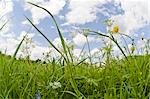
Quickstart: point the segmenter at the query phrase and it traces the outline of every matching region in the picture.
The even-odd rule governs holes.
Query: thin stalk
[[[111,35],[110,33],[111,37],[107,35],[94,31],[88,31],[96,34],[97,34],[104,37],[108,38],[114,42],[120,50],[122,54],[123,54],[127,61],[129,61],[126,55],[121,47],[115,39],[112,34]]]
[[[21,46],[27,35],[28,34],[26,34],[21,41],[17,47],[13,56],[13,61],[15,59],[18,52]]]
[[[5,27],[9,20],[5,22],[0,29],[0,31]]]
[[[69,62],[69,58],[67,54],[67,50],[65,42],[61,32],[56,21],[54,17],[51,13],[51,12],[46,9],[43,7],[42,7],[30,2],[27,2],[30,4],[42,9],[48,13],[51,17],[57,29],[59,36],[60,37],[62,46],[65,54],[68,62]]]
[[[72,50],[73,49],[69,50],[71,49],[67,46],[66,45],[70,58],[72,63],[74,63],[73,55]]]
[[[66,61],[67,61],[65,57],[61,51],[48,39],[39,29],[35,26],[29,18],[25,16],[26,18],[37,31],[46,39],[49,43],[57,52],[61,54],[61,57],[62,55],[65,60]]]
[[[79,58],[76,60],[79,61],[79,59],[82,55],[83,52],[86,45],[85,43],[84,46],[83,46],[81,51],[79,55]]]
[[[123,39],[127,47],[127,51],[131,57],[131,54],[127,43],[124,37],[121,35],[121,36]]]
[[[115,43],[122,53],[126,59],[128,61],[129,61],[126,55],[121,47],[118,43],[116,39],[115,41],[114,35],[113,37],[112,33],[110,39]],[[112,38],[111,39],[111,37],[112,37]]]
[[[89,59],[92,66],[92,61],[91,56],[92,58],[90,46],[87,36],[86,39],[88,47],[89,55]]]

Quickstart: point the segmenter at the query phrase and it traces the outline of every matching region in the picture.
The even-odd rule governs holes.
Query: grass
[[[124,62],[124,60],[119,60],[121,61],[114,60],[111,64],[111,65],[106,66],[102,67],[104,68],[91,66],[87,64],[83,64],[83,63],[78,66],[72,68],[73,72],[72,71],[72,76],[76,84],[78,89],[84,96],[78,96],[75,92],[73,87],[70,82],[69,78],[64,74],[63,68],[59,62],[57,63],[54,62],[49,64],[37,63],[32,61],[26,60],[15,60],[13,64],[9,66],[9,62],[11,62],[11,58],[7,56],[5,56],[1,54],[0,57],[0,98],[3,99],[35,99],[36,93],[39,92],[41,97],[41,99],[74,99],[78,98],[85,97],[88,99],[119,99],[117,98],[124,99],[132,98],[137,99],[148,99],[149,96],[150,98],[150,56],[136,56],[136,58],[130,57],[129,58],[129,59],[132,64],[127,63],[129,62]],[[50,85],[51,82],[60,82],[61,84],[61,88],[53,89]]]
[[[16,60],[16,56],[21,46],[24,41],[26,36],[24,36],[15,51],[13,57],[4,55],[5,54],[0,53],[0,99],[146,99],[150,98],[150,55],[147,54],[139,56],[131,55],[127,56],[123,49],[119,44],[112,34],[108,35],[102,34],[91,30],[87,31],[96,35],[108,38],[115,43],[125,57],[121,59],[116,59],[112,58],[110,54],[111,50],[111,47],[108,48],[107,53],[107,58],[105,64],[101,66],[97,66],[92,63],[91,59],[91,55],[88,56],[88,59],[90,59],[90,64],[85,61],[87,58],[85,58],[76,62],[72,54],[72,51],[67,44],[64,39],[57,23],[53,15],[49,11],[44,8],[34,4],[30,2],[30,4],[35,6],[47,12],[53,20],[58,32],[58,36],[60,37],[63,50],[58,49],[34,24],[27,16],[26,18],[31,24],[48,42],[61,56],[61,60],[54,59],[49,63],[44,63],[40,61],[33,61],[28,58],[26,59],[20,59]],[[89,55],[90,53],[90,46],[87,37],[87,41],[89,50]]]

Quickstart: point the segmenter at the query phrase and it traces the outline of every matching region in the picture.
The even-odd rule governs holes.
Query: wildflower
[[[89,34],[89,29],[83,29],[83,34],[86,38]]]
[[[53,82],[52,84],[52,82],[48,85],[54,89],[61,88],[61,83],[59,82]]]
[[[119,31],[119,26],[117,25],[115,25],[113,26],[111,31],[113,32],[111,33],[118,33]]]
[[[107,20],[105,20],[105,24],[109,27],[111,27],[113,24],[113,20],[109,19]]]

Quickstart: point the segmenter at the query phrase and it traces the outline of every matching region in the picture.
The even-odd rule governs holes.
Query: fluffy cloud
[[[4,1],[6,0],[0,0],[0,18],[5,15],[13,11],[13,2],[10,0]]]
[[[36,35],[33,33],[27,33],[26,31],[22,31],[19,37],[17,37],[18,40],[22,40],[23,37],[27,34],[29,38],[32,38]]]
[[[149,2],[150,4],[150,1],[148,0],[129,0],[131,1],[123,0],[115,0],[116,3],[121,3],[121,6],[124,11],[124,14],[122,15],[118,15],[110,17],[114,20],[115,20],[116,24],[118,24],[120,27],[121,32],[128,34],[132,34],[134,30],[136,30],[140,28],[149,23],[150,23],[150,18],[149,20],[150,14],[149,10],[150,11],[148,4]]]
[[[7,39],[4,37],[0,36],[0,51],[1,51],[6,54],[10,55],[14,55],[13,54],[15,51],[16,46],[17,48],[16,44],[19,42],[15,39],[13,38],[7,38]]]
[[[73,38],[73,43],[74,41],[75,45],[80,46],[80,47],[84,45],[87,41],[85,36],[79,33]],[[88,37],[88,41],[90,42],[94,41],[94,38],[92,37]]]
[[[36,45],[35,48],[32,49],[31,56],[30,57],[32,60],[43,59],[43,53],[48,52],[49,48],[48,50],[48,47],[44,47]]]
[[[33,3],[35,3],[45,8],[49,11],[54,15],[60,14],[58,13],[62,10],[66,3],[66,0],[52,0],[48,1],[42,0],[36,0],[38,1],[33,0],[32,1],[30,0],[25,0],[28,1],[32,2],[33,1]],[[39,23],[41,19],[43,19],[49,15],[43,11],[43,10],[33,6],[32,7],[31,9],[31,5],[28,4],[28,6],[26,6],[28,10],[30,10],[32,14],[32,18],[36,25],[37,24]]]
[[[7,6],[5,2],[1,0],[0,3],[0,28],[5,24],[8,19],[8,14],[13,10],[13,6],[12,2],[9,2]],[[6,27],[6,25],[0,32],[0,51],[5,52],[7,51],[7,47],[11,47],[10,48],[13,46],[8,46],[8,41],[9,43],[10,39],[6,39],[3,37],[7,37],[5,36],[10,37],[10,35],[5,33],[8,32],[9,28],[9,26]]]
[[[0,0],[0,29],[7,21],[7,23],[4,28],[0,31],[0,35],[3,36],[1,35],[5,36],[3,35],[8,32],[11,27],[12,24],[10,18],[11,20],[10,14],[13,10],[13,2],[10,0],[6,1],[2,0]],[[8,34],[7,35],[8,37]]]
[[[80,49],[74,49],[73,51],[73,55],[77,57],[79,57],[82,50]]]
[[[97,6],[99,6],[105,3],[107,1],[105,0],[68,0],[70,1],[69,4],[69,10],[71,10],[67,13],[66,18],[66,20],[68,24],[84,24],[88,22],[94,22],[92,21],[96,20],[97,16],[96,16],[98,8],[97,10]]]
[[[11,20],[10,14],[13,10],[13,2],[10,0],[4,1],[6,0],[0,0],[0,29],[7,21],[7,23],[0,32],[0,51],[4,52],[2,53],[13,54],[11,53],[15,50],[13,50],[16,45],[15,45],[17,41],[17,40],[14,39],[15,34],[13,32],[9,32],[12,25],[11,21],[10,18]]]
[[[73,39],[74,43],[79,46],[83,46],[86,42],[86,37],[85,36],[81,34],[77,34]]]

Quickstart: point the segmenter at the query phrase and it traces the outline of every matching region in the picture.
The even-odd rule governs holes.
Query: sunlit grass
[[[124,60],[120,61],[115,60],[108,66],[104,66],[103,68],[99,67],[96,67],[84,64],[80,64],[80,65],[72,68],[72,77],[74,80],[76,84],[79,91],[87,98],[101,98],[110,99],[119,98],[123,99],[132,98],[139,98],[141,99],[148,98],[150,94],[150,60],[150,56],[136,56],[136,58],[133,57],[129,57],[130,63],[123,61]],[[46,99],[53,98],[55,99],[60,98],[64,98],[66,99],[83,97],[84,96],[78,96],[75,92],[73,87],[70,83],[70,82],[69,78],[65,76],[63,69],[64,67],[59,63],[55,63],[55,60],[54,62],[49,64],[37,63],[31,61],[23,60],[15,60],[13,64],[12,65],[8,65],[11,61],[10,57],[6,56],[0,55],[0,91],[0,95],[1,99],[14,99],[18,98],[20,99],[35,98],[37,91],[40,95],[42,99]],[[49,84],[55,82],[60,82],[61,86],[55,89]]]

